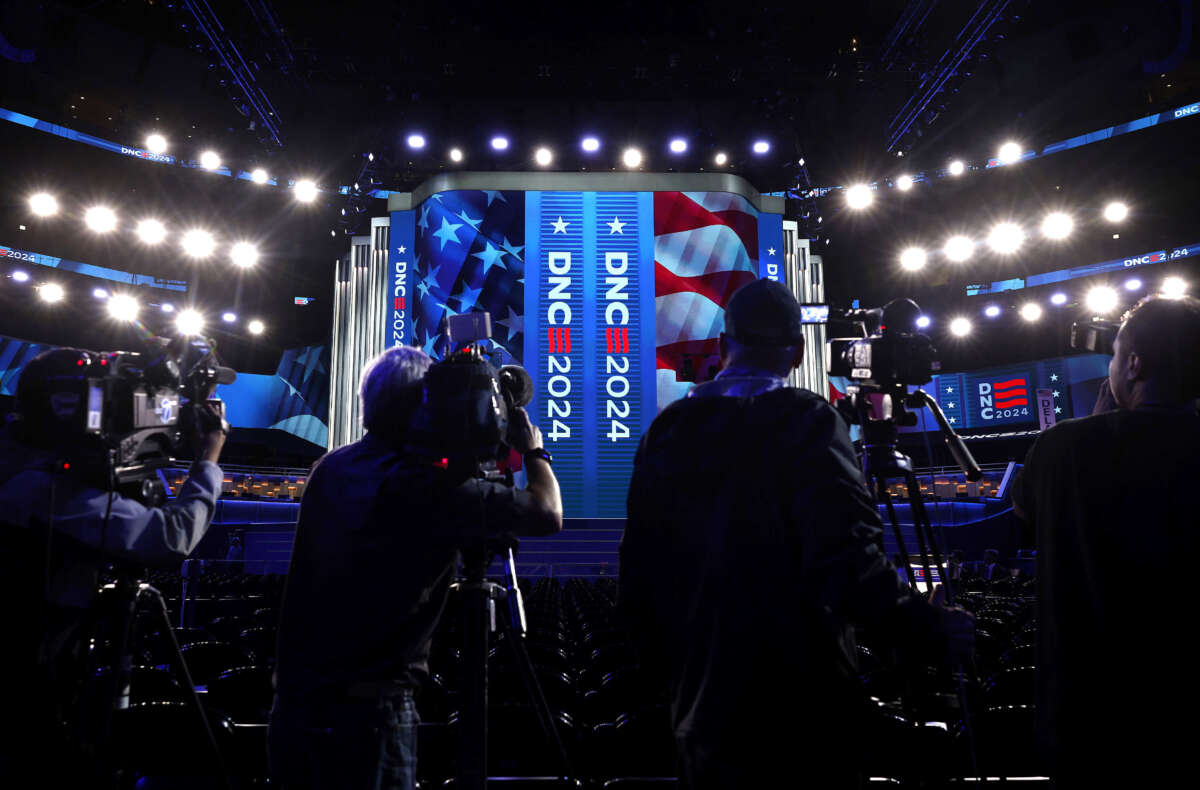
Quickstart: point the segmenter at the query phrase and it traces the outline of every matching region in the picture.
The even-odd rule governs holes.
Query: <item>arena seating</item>
[[[529,625],[527,649],[570,756],[575,779],[587,787],[662,788],[673,786],[674,748],[664,693],[650,686],[640,672],[631,646],[615,615],[616,579],[555,579],[523,580]],[[198,596],[187,604],[194,623],[176,632],[218,737],[226,763],[241,787],[261,782],[267,771],[265,745],[276,627],[283,584],[282,576],[217,572],[192,582]],[[977,613],[979,625],[978,681],[966,688],[975,726],[979,769],[991,776],[1041,775],[1031,745],[1034,616],[1031,579],[967,580],[960,590],[960,601]],[[902,671],[886,658],[892,649],[863,633],[859,649],[863,683],[878,709],[869,761],[870,775],[930,783],[971,773],[953,676],[948,671],[920,668]],[[135,668],[130,709],[120,712],[118,734],[127,741],[118,754],[133,776],[209,776],[215,765],[195,731],[196,722],[171,661],[169,643],[151,612],[142,612],[135,623]],[[490,774],[525,778],[504,787],[557,787],[560,783],[528,779],[562,775],[556,752],[544,739],[503,632],[495,637],[490,652],[491,725]],[[419,697],[419,774],[423,787],[443,786],[454,774],[461,638],[458,603],[453,596],[434,640],[430,681]],[[177,619],[182,585],[177,573],[158,573],[150,580],[164,592]],[[899,695],[908,688],[917,692],[902,703]]]

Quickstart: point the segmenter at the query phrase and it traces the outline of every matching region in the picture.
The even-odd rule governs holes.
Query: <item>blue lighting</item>
[[[678,154],[685,153],[688,147],[687,141],[681,138],[677,138],[670,141],[669,147],[672,152]]]
[[[756,154],[761,155],[768,153],[770,149],[770,143],[764,140],[754,142],[752,151]]]
[[[97,299],[104,299],[108,298],[108,293],[105,289],[101,288],[95,288],[93,291],[93,296]]]
[[[18,282],[27,282],[30,278],[28,273],[22,270],[17,270],[12,272],[12,279]]]
[[[410,134],[407,139],[408,146],[413,149],[423,149],[426,144],[425,138],[419,134]]]
[[[509,145],[509,141],[506,137],[500,136],[496,136],[491,139],[490,143],[492,148],[497,151],[504,151],[508,149]]]
[[[923,315],[916,318],[916,326],[923,329],[929,327],[931,323],[931,317]]]
[[[1135,291],[1141,289],[1143,284],[1141,280],[1137,278],[1131,278],[1125,282],[1125,288],[1130,291]]]
[[[1050,297],[1051,303],[1055,305],[1062,305],[1066,303],[1068,298],[1066,294],[1061,292],[1057,292]]]
[[[222,320],[227,323],[232,323],[236,321],[236,314],[229,312],[225,312],[222,316]]]
[[[987,317],[992,318],[998,317],[1001,313],[1001,308],[996,305],[989,305],[984,312]]]
[[[172,303],[163,303],[160,307],[161,311],[165,313],[173,313],[175,309]]]
[[[584,138],[581,142],[581,147],[583,151],[593,153],[599,150],[600,146],[600,141],[595,137],[590,136]]]

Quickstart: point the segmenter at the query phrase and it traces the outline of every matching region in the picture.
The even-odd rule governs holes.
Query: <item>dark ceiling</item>
[[[405,189],[448,167],[444,154],[454,144],[466,150],[470,168],[527,169],[534,145],[553,146],[558,170],[583,167],[574,154],[580,134],[595,133],[611,151],[634,142],[650,153],[647,169],[707,170],[715,150],[729,151],[731,168],[764,191],[853,183],[943,167],[952,155],[981,163],[1009,136],[1032,148],[1200,99],[1190,0],[1096,3],[1076,2],[889,0],[831,3],[615,2],[594,6],[540,0],[503,3],[340,2],[90,0],[7,4],[0,11],[0,106],[111,140],[140,142],[149,130],[162,130],[181,157],[211,146],[236,167],[262,166],[284,177],[311,176],[327,188],[355,181],[367,151],[375,153],[377,185]],[[1000,170],[922,184],[909,195],[883,191],[870,211],[852,216],[838,192],[811,205],[791,200],[825,258],[830,301],[874,303],[898,295],[916,295],[934,315],[978,308],[962,296],[965,283],[1098,261],[1194,240],[1198,181],[1194,121],[1184,121]],[[263,316],[272,330],[256,345],[229,338],[246,367],[266,363],[278,347],[320,341],[328,331],[333,260],[347,248],[344,198],[327,193],[310,207],[296,204],[288,193],[191,170],[151,166],[7,123],[0,125],[0,163],[6,188],[0,199],[0,244],[117,268],[191,279],[204,304]],[[67,195],[75,207],[104,198],[131,215],[147,213],[218,229],[222,238],[253,238],[263,250],[262,266],[243,277],[93,237],[79,226],[31,221],[24,199],[36,187]],[[1135,213],[1115,240],[1108,226],[1083,223],[1070,245],[1032,244],[1018,262],[977,258],[966,272],[933,266],[919,281],[896,277],[895,255],[908,242],[938,246],[949,230],[980,228],[1003,216],[1034,222],[1048,206],[1092,212],[1110,194],[1130,201]],[[109,338],[77,338],[94,304],[77,304],[80,321],[67,322],[2,293],[1,333],[94,345]],[[1062,329],[1046,323],[946,351],[961,365],[1062,350]],[[484,141],[500,131],[514,140],[507,157],[492,156]],[[668,161],[663,150],[675,134],[691,140],[688,156]],[[772,140],[769,156],[751,157],[748,146],[757,138]],[[429,140],[417,156],[403,142],[415,130]],[[365,216],[384,213],[383,202],[368,201]],[[298,308],[294,296],[315,296],[316,303]]]

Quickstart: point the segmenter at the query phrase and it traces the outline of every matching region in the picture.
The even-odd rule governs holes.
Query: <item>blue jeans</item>
[[[317,701],[276,697],[271,716],[268,735],[270,767],[273,781],[286,790],[411,790],[415,787],[418,715],[411,690],[394,695],[369,698],[339,697]]]

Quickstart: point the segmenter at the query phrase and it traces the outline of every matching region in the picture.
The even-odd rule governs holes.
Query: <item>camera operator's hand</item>
[[[224,417],[224,402],[216,400],[208,400],[194,404],[190,413],[194,421],[193,430],[196,457],[198,461],[206,461],[217,463],[229,430],[229,426]]]
[[[943,585],[936,585],[930,597],[930,601],[941,617],[941,629],[946,636],[948,657],[953,663],[960,663],[968,660],[974,651],[975,643],[975,618],[972,613],[958,606],[945,606],[946,596]]]
[[[543,448],[543,439],[540,429],[532,423],[527,411],[521,407],[515,407],[513,415],[513,423],[510,433],[510,441],[514,449],[523,455],[529,451]]]

